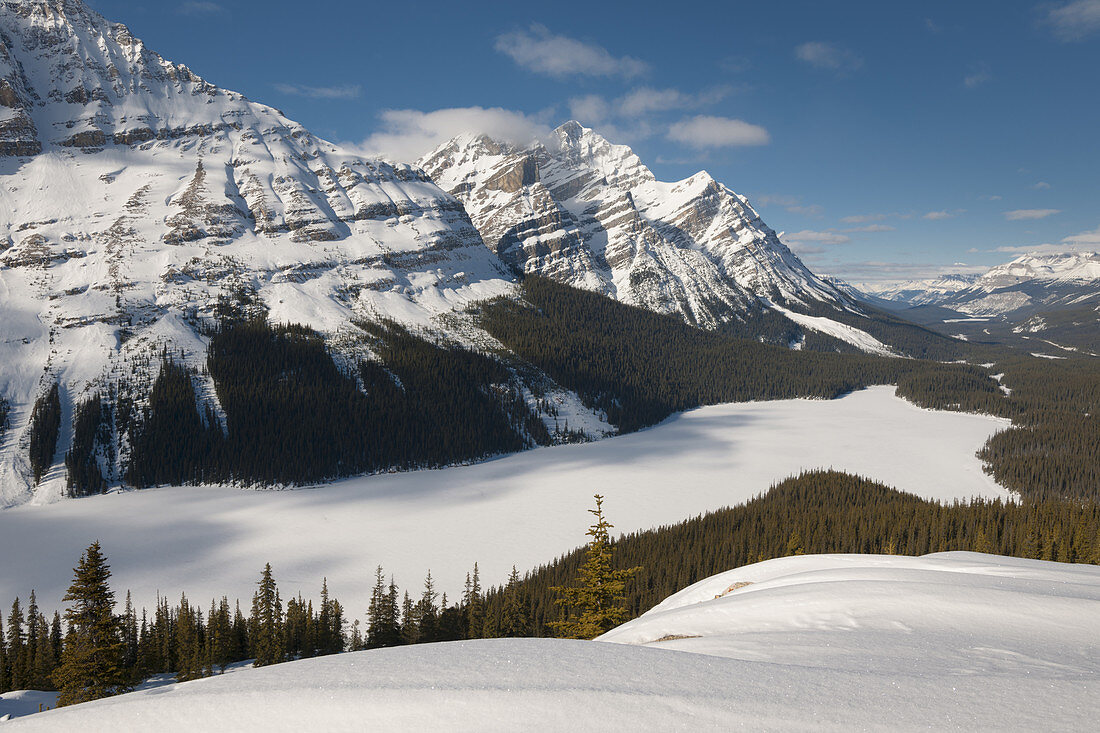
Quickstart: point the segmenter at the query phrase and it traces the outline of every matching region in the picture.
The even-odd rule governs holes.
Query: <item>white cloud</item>
[[[225,8],[217,3],[206,1],[189,1],[181,4],[177,7],[176,12],[183,15],[211,15],[226,12]]]
[[[770,143],[770,136],[765,128],[736,119],[704,115],[699,115],[692,118],[682,120],[671,125],[667,135],[669,139],[698,148],[705,148],[764,145]]]
[[[814,41],[801,44],[795,48],[795,57],[817,68],[833,71],[841,74],[855,71],[863,67],[863,60],[855,53],[847,49],[821,41]]]
[[[988,64],[982,63],[971,67],[970,73],[965,76],[963,82],[967,88],[974,88],[991,80],[992,76]]]
[[[1061,212],[1057,209],[1019,209],[1003,212],[1004,217],[1010,221],[1042,219]]]
[[[816,204],[802,206],[800,205],[788,206],[786,210],[791,213],[807,216],[816,217],[821,216],[825,209],[821,206]]]
[[[507,55],[522,67],[534,72],[560,78],[572,76],[598,76],[632,78],[644,74],[649,68],[645,62],[629,56],[615,57],[602,46],[555,34],[542,24],[532,24],[527,31],[515,31],[498,36],[495,45],[496,50]]]
[[[999,201],[1003,198],[1001,195],[997,195],[983,195],[978,197],[982,200],[991,201]]]
[[[895,231],[895,227],[883,224],[869,224],[866,225],[844,229],[845,232],[852,232],[873,233],[880,232]]]
[[[931,220],[942,220],[952,218],[954,214],[943,210],[939,211],[931,211],[923,215],[922,219]]]
[[[897,211],[892,214],[862,214],[852,217],[840,217],[840,221],[844,223],[866,223],[870,221],[881,221],[892,218],[905,219],[909,219],[910,215],[906,214],[897,214]]]
[[[791,233],[783,233],[782,240],[790,246],[795,246],[805,243],[817,243],[823,245],[837,245],[847,243],[851,241],[850,237],[833,231],[825,231],[804,230]]]
[[[274,84],[277,91],[284,94],[317,99],[353,99],[360,97],[362,89],[360,85],[350,85],[327,87],[322,87],[281,83]]]
[[[1039,181],[1031,186],[1032,189],[1039,190],[1047,190],[1051,189],[1051,185],[1047,182],[1043,181]]]
[[[1096,229],[1090,230],[1066,237],[1062,241],[1063,244],[1076,248],[1096,251],[1100,251],[1100,225]]]
[[[720,101],[730,93],[731,89],[727,85],[696,94],[687,94],[675,89],[657,89],[646,87],[635,89],[617,101],[618,112],[629,117],[657,111],[691,109],[708,106]]]
[[[602,96],[594,94],[570,99],[568,103],[571,117],[587,126],[598,125],[609,118],[612,112],[611,104]]]
[[[383,129],[372,134],[358,146],[366,154],[383,156],[396,161],[412,161],[429,152],[440,144],[462,133],[486,134],[496,139],[523,144],[548,134],[550,128],[537,116],[531,116],[522,112],[498,108],[467,107],[442,109],[429,112],[415,110],[385,110],[380,115]]]
[[[1100,0],[1076,0],[1076,1],[1050,9],[1045,20],[1051,27],[1056,37],[1065,42],[1079,41],[1100,30]]]

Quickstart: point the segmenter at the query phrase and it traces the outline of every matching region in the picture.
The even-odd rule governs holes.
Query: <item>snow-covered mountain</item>
[[[899,301],[912,305],[919,305],[935,303],[946,297],[973,286],[978,279],[978,275],[962,274],[947,274],[936,278],[920,280],[911,280],[902,282],[860,283],[855,287],[864,294],[888,301]]]
[[[945,307],[967,315],[986,317],[1013,315],[1032,315],[1036,310],[1100,303],[1100,253],[1025,254],[1009,262],[992,268],[980,276],[956,274],[930,280],[858,286],[866,293],[876,297],[910,306],[933,305]]]
[[[847,302],[843,295],[809,270],[779,239],[745,200],[703,171],[675,183],[659,182],[628,146],[612,144],[593,131],[571,120],[554,130],[548,140],[521,146],[470,133],[455,137],[418,161],[435,182],[462,201],[488,247],[516,272],[543,275],[655,311],[679,315],[690,323],[712,328],[769,301],[797,306]]]
[[[192,325],[226,307],[267,312],[272,320],[306,323],[335,338],[352,317],[378,315],[421,323],[472,300],[510,292],[514,277],[484,245],[461,205],[413,167],[365,159],[318,138],[276,110],[217,87],[147,49],[125,26],[109,22],[78,0],[8,0],[0,6],[0,280],[0,311],[4,317],[0,354],[0,391],[12,408],[0,455],[1,505],[27,490],[26,427],[34,398],[55,382],[60,383],[66,427],[72,402],[123,372],[139,382],[157,368],[152,355],[166,345],[192,363],[202,363],[207,345]]]

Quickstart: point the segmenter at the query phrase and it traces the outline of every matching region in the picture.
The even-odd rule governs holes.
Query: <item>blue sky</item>
[[[572,118],[632,147],[663,181],[681,179],[703,168],[751,201],[764,218],[814,269],[858,282],[981,269],[1028,251],[1099,250],[1100,234],[1100,0],[925,2],[571,2],[414,2],[235,0],[143,3],[121,0],[90,0],[106,17],[126,24],[152,48],[221,86],[275,106],[325,138],[408,159],[467,127],[518,138],[534,135]]]

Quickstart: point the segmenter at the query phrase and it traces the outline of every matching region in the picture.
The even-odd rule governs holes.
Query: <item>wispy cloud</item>
[[[699,115],[692,118],[682,120],[671,125],[666,136],[670,139],[697,148],[715,148],[722,147],[767,145],[770,141],[770,135],[765,128],[737,119],[705,115]]]
[[[972,65],[969,73],[963,78],[963,84],[968,88],[975,88],[983,84],[988,82],[992,79],[992,75],[988,65],[984,63]]]
[[[812,244],[827,246],[834,246],[850,242],[851,238],[843,234],[833,231],[802,230],[797,232],[783,233],[780,238],[790,247],[794,249],[799,249]]]
[[[814,41],[801,44],[795,48],[795,57],[817,68],[832,71],[839,74],[846,74],[859,70],[863,65],[863,59],[853,52],[837,45],[819,41]]]
[[[883,224],[869,224],[861,226],[848,228],[842,230],[846,232],[875,233],[880,232],[895,231],[895,227]]]
[[[842,223],[857,224],[884,220],[891,215],[886,214],[867,214],[863,215],[844,216],[840,220]]]
[[[816,204],[803,204],[800,198],[786,195],[765,194],[752,197],[752,203],[761,206],[770,206],[774,205],[784,207],[788,212],[804,216],[819,217],[824,213],[824,207]]]
[[[280,83],[274,85],[277,91],[284,94],[295,96],[301,96],[314,99],[352,99],[360,97],[362,90],[360,85],[350,85],[326,87]]]
[[[1045,23],[1049,26],[1056,37],[1065,42],[1071,42],[1080,41],[1095,33],[1100,32],[1100,0],[1078,0],[1049,9],[1045,18]]]
[[[442,109],[429,112],[408,109],[384,111],[379,115],[382,129],[372,134],[357,147],[366,154],[383,156],[394,161],[412,161],[429,152],[440,144],[462,133],[486,134],[496,139],[522,144],[528,143],[547,134],[549,129],[540,116],[531,116],[522,112],[498,108],[467,107]]]
[[[1004,198],[1000,195],[992,194],[994,195],[982,195],[978,198],[985,201],[999,201]]]
[[[1032,189],[1039,190],[1047,190],[1051,189],[1051,185],[1047,182],[1043,181],[1039,181],[1031,186]]]
[[[227,11],[224,7],[214,2],[204,1],[191,1],[184,2],[177,6],[176,10],[177,14],[194,16],[219,14]]]
[[[1017,209],[1003,212],[1005,219],[1010,221],[1027,220],[1033,220],[1042,219],[1060,213],[1061,210],[1055,209]]]
[[[938,211],[930,211],[923,215],[922,219],[931,220],[943,220],[953,218],[954,214],[944,210]]]
[[[552,33],[545,25],[533,24],[526,30],[519,30],[497,36],[495,49],[511,58],[520,66],[534,72],[558,78],[574,76],[594,76],[632,78],[646,73],[649,67],[644,61],[628,56],[614,56],[605,48],[596,44]]]

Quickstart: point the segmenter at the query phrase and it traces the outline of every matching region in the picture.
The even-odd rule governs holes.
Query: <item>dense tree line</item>
[[[967,550],[1054,561],[1100,564],[1100,505],[1092,502],[1053,500],[1017,503],[988,500],[946,504],[925,500],[869,480],[834,471],[813,471],[785,480],[746,504],[713,512],[672,525],[620,536],[614,543],[618,568],[640,566],[644,569],[626,587],[626,606],[631,618],[642,613],[672,593],[716,573],[771,558],[804,553],[876,553],[918,555],[942,551]],[[518,591],[527,600],[532,635],[550,635],[560,613],[555,589],[575,577],[587,559],[583,547],[527,574]],[[486,596],[487,609],[498,609],[503,602],[494,590]]]
[[[100,465],[99,455],[102,451],[109,462],[111,455],[111,433],[110,404],[98,392],[76,405],[74,410],[71,446],[64,457],[67,471],[67,486],[70,496],[77,497],[100,493],[106,490],[107,484]]]
[[[42,477],[52,464],[57,445],[61,421],[61,409],[58,384],[54,383],[48,392],[37,399],[32,410],[29,433],[29,457],[35,484],[39,483]]]
[[[147,406],[133,427],[128,480],[136,486],[221,480],[226,481],[303,483],[376,470],[441,466],[551,442],[542,421],[529,409],[510,371],[498,361],[455,345],[431,343],[394,323],[361,325],[383,362],[361,361],[355,374],[345,374],[331,358],[320,335],[303,326],[273,326],[261,320],[225,323],[212,334],[207,364],[225,419],[225,429],[213,411],[200,415],[190,372],[165,355]]]
[[[532,275],[523,282],[524,303],[504,298],[487,303],[480,311],[481,325],[520,357],[543,369],[555,381],[577,392],[589,406],[604,411],[610,421],[626,433],[656,423],[676,411],[722,402],[801,397],[833,398],[869,385],[897,383],[902,376],[940,365],[930,362],[855,354],[820,353],[800,351],[694,328],[677,319],[620,303],[596,294]],[[996,395],[996,385],[977,367],[957,364],[955,371],[969,371],[973,382],[987,381],[983,391]],[[953,402],[942,400],[937,406],[952,406]]]
[[[1012,391],[1002,404],[1001,414],[1014,420],[1012,427],[991,437],[979,455],[988,465],[987,471],[1001,484],[1030,498],[1065,497],[1100,501],[1100,360],[1085,357],[1057,360],[1018,357],[997,363],[996,369],[1003,370],[1003,384]]]

